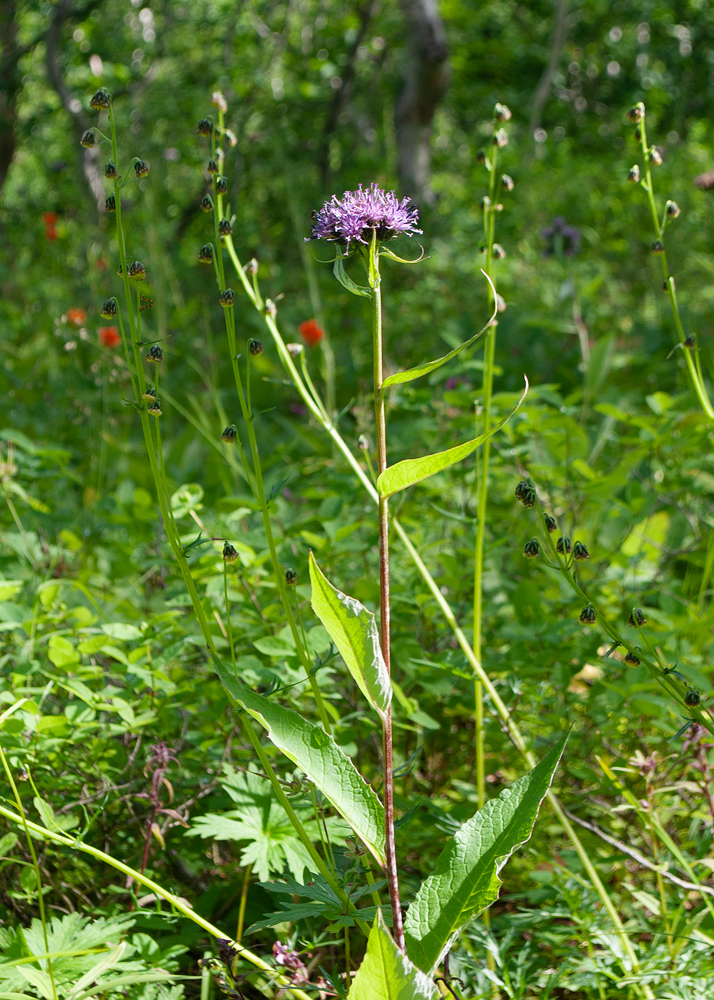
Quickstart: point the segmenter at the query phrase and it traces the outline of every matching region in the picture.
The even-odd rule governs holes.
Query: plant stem
[[[714,420],[714,408],[710,400],[704,383],[697,353],[697,346],[693,349],[685,346],[686,336],[684,331],[676,295],[675,281],[668,268],[666,253],[663,248],[660,255],[664,279],[677,333],[684,355],[693,388],[705,413],[710,420]],[[639,124],[641,145],[645,177],[641,183],[647,194],[654,230],[659,241],[663,242],[663,227],[659,219],[654,197],[649,150],[647,144],[644,115]]]
[[[35,876],[38,899],[38,904],[47,960],[47,968],[54,1000],[58,1000],[58,997],[48,939],[47,920],[44,905],[42,882],[37,856],[30,832],[33,825],[27,820],[21,798],[18,792],[13,776],[1,747],[0,748],[0,759],[19,812],[27,843],[31,856]]]
[[[252,866],[249,864],[246,868],[244,875],[243,884],[241,892],[238,921],[236,935],[236,941],[239,945],[243,936],[245,913]]]
[[[391,704],[383,714],[383,751],[386,871],[389,889],[395,942],[400,951],[406,951],[400,902],[394,828],[393,734]],[[383,377],[383,343],[380,272],[376,230],[374,230],[369,250],[368,272],[371,291],[373,348],[374,397],[378,461],[378,475],[387,469],[385,401],[382,387]],[[387,672],[391,679],[390,638],[389,518],[387,498],[379,497],[378,506],[379,530],[380,633],[381,648]]]
[[[474,555],[474,602],[473,651],[478,660],[482,661],[483,564],[488,492],[488,479],[490,455],[490,438],[482,444],[477,464],[479,480],[475,550]],[[479,809],[485,805],[485,766],[483,716],[483,685],[477,677],[474,682],[476,779]],[[489,168],[489,196],[484,208],[484,232],[486,247],[486,264],[485,271],[489,279],[493,282],[493,248],[495,221],[496,172],[498,146],[492,142],[492,153]],[[490,427],[496,326],[491,324],[486,334],[484,346],[484,361],[482,385],[482,400],[481,431],[477,428],[477,432],[487,433]],[[493,292],[489,283],[489,306]],[[494,120],[493,132],[495,136],[497,124]]]

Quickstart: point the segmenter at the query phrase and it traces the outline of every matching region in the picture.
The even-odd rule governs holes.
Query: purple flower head
[[[580,248],[580,231],[575,227],[567,224],[563,217],[558,216],[553,218],[551,225],[541,231],[541,236],[546,242],[543,256],[560,256],[571,257],[577,254]]]
[[[353,243],[369,244],[375,231],[377,240],[381,242],[403,235],[411,236],[423,232],[415,226],[418,221],[418,211],[407,196],[400,201],[394,192],[384,192],[375,182],[365,189],[361,186],[355,191],[346,191],[340,199],[335,195],[313,214],[312,235],[306,240],[323,239],[346,244],[348,251]]]

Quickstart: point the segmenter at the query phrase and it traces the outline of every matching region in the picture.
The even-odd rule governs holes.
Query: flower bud
[[[221,176],[216,179],[216,190],[218,194],[225,195],[228,193],[228,188],[227,179]]]
[[[150,362],[158,364],[163,361],[163,350],[159,344],[152,344],[149,348],[146,354],[146,360]]]
[[[264,348],[262,342],[257,339],[250,339],[248,342],[249,353],[253,356],[257,356],[263,353]]]
[[[369,451],[369,441],[366,435],[361,434],[358,439],[358,448],[363,451]]]
[[[155,388],[151,384],[147,384],[147,385],[142,395],[142,398],[147,401],[151,401],[157,399],[157,394]]]
[[[205,212],[213,212],[213,202],[211,197],[209,194],[205,194],[200,204],[201,209]]]
[[[264,314],[273,318],[277,315],[277,307],[271,298],[267,298],[265,302],[263,310]]]
[[[198,122],[196,130],[199,135],[211,137],[213,130],[213,122],[209,119],[202,119]]]
[[[492,246],[492,252],[494,259],[499,260],[506,258],[506,253],[502,246],[495,242]]]
[[[556,545],[556,549],[558,553],[562,555],[571,553],[571,540],[566,536],[561,536],[557,541]]]
[[[220,237],[229,237],[232,233],[232,227],[230,222],[227,218],[223,218],[219,221],[218,228],[218,232]]]
[[[304,349],[304,345],[297,343],[286,343],[286,348],[291,356],[296,357],[302,353]]]
[[[554,517],[546,512],[544,515],[544,519],[545,525],[549,533],[551,533],[557,530],[557,523]]]
[[[233,307],[235,300],[235,292],[230,288],[228,288],[219,295],[219,303],[225,308],[229,308]]]
[[[107,319],[112,319],[117,316],[118,306],[117,300],[115,297],[111,297],[104,302],[100,310],[101,317]]]
[[[491,198],[487,195],[482,198],[480,204],[483,211],[488,210],[491,206]]]
[[[210,159],[207,165],[207,172],[211,175],[218,175],[219,171],[218,165],[215,159]]]
[[[89,102],[89,106],[94,109],[109,109],[111,102],[111,96],[105,89],[101,88],[95,92]]]
[[[212,93],[211,102],[212,105],[218,107],[219,111],[225,114],[227,112],[228,108],[227,102],[223,94],[219,90]]]
[[[648,152],[650,162],[654,165],[659,166],[663,164],[662,156],[656,146],[652,146]]]
[[[671,218],[677,218],[681,214],[681,210],[677,203],[671,199],[666,202],[666,215]]]
[[[691,688],[687,690],[684,698],[686,706],[693,707],[700,705],[701,698],[699,692]]]
[[[162,411],[160,402],[158,398],[154,398],[150,405],[148,407],[147,412],[151,415],[158,418],[162,415]]]
[[[245,265],[244,269],[248,274],[253,275],[257,275],[259,266],[257,258],[253,258]]]
[[[696,344],[696,340],[694,335],[690,334],[685,339],[683,343],[684,347],[691,350],[695,348]]]
[[[528,559],[533,559],[538,556],[540,547],[538,542],[536,539],[532,539],[524,544],[524,556]]]
[[[494,109],[494,119],[497,121],[509,121],[513,115],[507,106],[497,102]]]
[[[646,624],[647,620],[642,610],[633,607],[628,619],[628,624],[632,627],[639,627]]]
[[[658,239],[652,242],[651,249],[651,253],[660,255],[664,253],[664,246],[661,240]]]
[[[225,428],[221,435],[221,440],[227,443],[234,443],[237,437],[237,429],[236,425],[232,424]]]
[[[146,276],[146,270],[143,264],[139,261],[135,261],[128,265],[128,274],[129,278],[139,281],[145,280]]]
[[[500,148],[504,147],[508,142],[508,137],[506,132],[503,128],[499,128],[495,133],[493,137],[493,145]]]
[[[511,176],[507,174],[503,174],[501,179],[501,183],[504,189],[509,192],[513,190],[515,185],[513,180]]]
[[[146,162],[140,159],[135,161],[134,166],[135,174],[137,178],[142,178],[148,176],[149,172],[149,168]]]
[[[116,210],[116,204],[115,195],[112,194],[107,197],[105,201],[105,211],[108,213],[114,213]]]
[[[119,177],[116,165],[110,160],[104,167],[104,174],[107,179],[116,179]]]
[[[514,493],[515,497],[522,503],[525,508],[529,509],[535,506],[536,498],[536,493],[534,485],[530,479],[526,479],[519,482]]]
[[[640,659],[632,651],[628,651],[624,658],[624,662],[629,665],[636,666],[640,665]]]
[[[297,581],[297,575],[293,568],[288,568],[285,572],[285,581],[288,586],[292,586],[296,585]]]
[[[639,166],[635,163],[630,169],[628,173],[627,180],[632,183],[638,183],[640,180],[640,173]]]
[[[198,261],[202,263],[212,264],[213,260],[213,248],[211,244],[207,244],[202,246],[198,254]]]
[[[642,121],[645,115],[645,105],[641,102],[637,102],[639,103],[627,111],[627,116],[629,120],[635,123]]]
[[[93,129],[90,129],[84,132],[80,140],[81,145],[86,148],[91,148],[95,146],[96,142],[96,138],[95,133]]]
[[[476,160],[478,163],[482,163],[486,161],[486,155],[485,150],[479,149],[476,154]]]
[[[226,563],[234,563],[238,558],[238,553],[234,546],[230,542],[226,541],[223,548],[222,557]]]
[[[597,616],[594,609],[591,605],[587,605],[581,612],[578,619],[581,624],[595,624],[597,621]]]
[[[576,540],[573,546],[573,558],[577,561],[584,561],[590,558],[589,552],[586,546],[581,542]]]

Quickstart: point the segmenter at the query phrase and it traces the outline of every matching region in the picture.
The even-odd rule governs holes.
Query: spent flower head
[[[423,232],[417,228],[418,211],[407,196],[400,201],[394,191],[385,192],[376,183],[372,183],[366,190],[360,184],[356,191],[345,191],[341,199],[335,195],[313,214],[312,234],[306,241],[320,239],[345,244],[348,251],[356,244],[369,244],[375,234],[378,241],[383,242],[401,235],[411,236]]]

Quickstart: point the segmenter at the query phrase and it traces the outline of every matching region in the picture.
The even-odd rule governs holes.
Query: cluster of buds
[[[146,269],[142,262],[138,261],[134,261],[128,265],[128,278],[138,281],[144,281],[146,277]]]
[[[96,110],[104,110],[109,109],[111,102],[111,96],[105,89],[101,88],[92,96],[89,102],[90,107]]]
[[[519,482],[514,493],[516,499],[520,501],[526,509],[534,508],[537,497],[535,488],[531,479],[526,479]]]
[[[690,707],[695,707],[699,705],[701,700],[699,692],[693,688],[689,688],[685,694],[684,700],[686,705]]]

